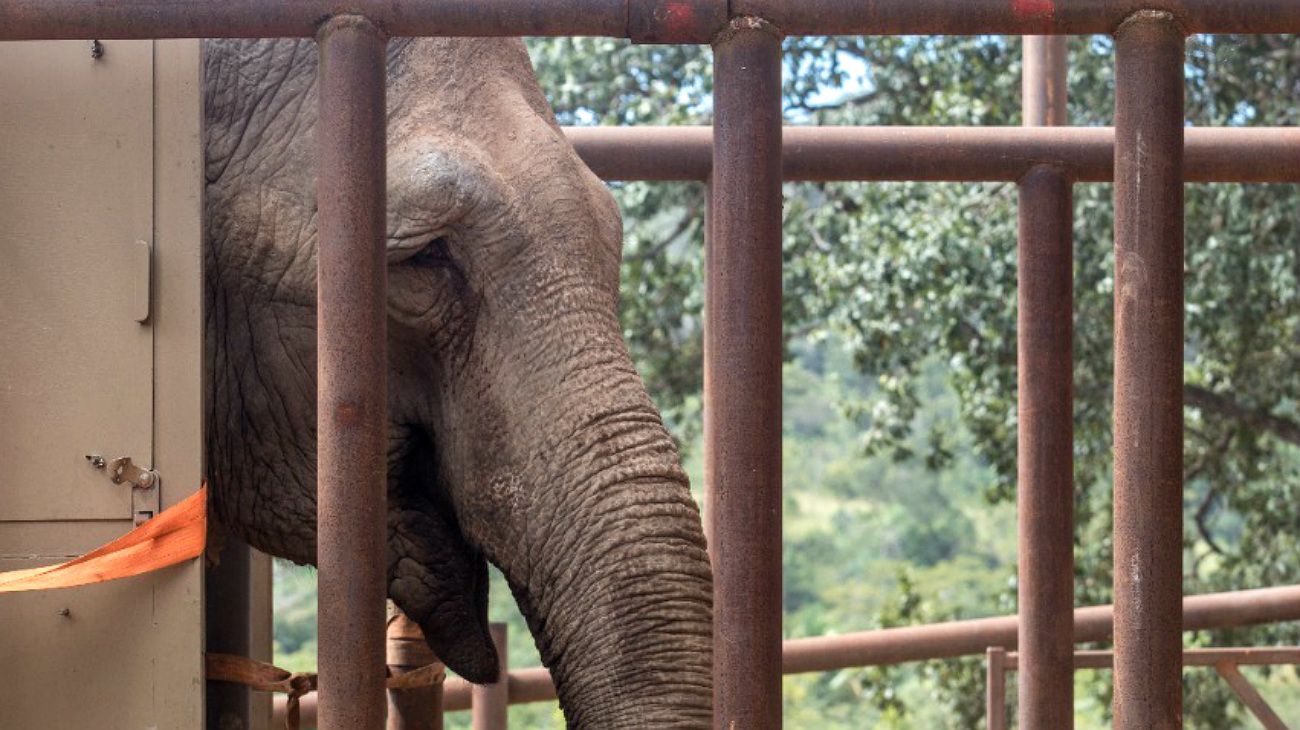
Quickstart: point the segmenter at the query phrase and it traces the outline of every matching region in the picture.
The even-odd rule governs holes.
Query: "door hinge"
[[[85,457],[92,467],[104,470],[114,484],[129,484],[132,489],[132,517],[135,525],[139,525],[154,517],[161,510],[160,487],[160,476],[156,471],[136,465],[128,455],[109,460],[98,454],[89,454]]]

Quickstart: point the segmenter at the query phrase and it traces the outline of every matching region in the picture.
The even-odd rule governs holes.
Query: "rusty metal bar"
[[[387,730],[443,730],[443,711],[442,707],[443,685],[439,683],[432,686],[388,691],[388,707]],[[390,674],[396,677],[439,662],[428,645],[419,626],[398,609],[390,604],[390,614],[387,632],[387,661]]]
[[[1002,647],[989,647],[986,653],[986,708],[987,730],[1005,730],[1007,721],[1006,714],[1006,662],[1007,652]],[[1026,727],[1039,727],[1032,725],[1026,725]]]
[[[741,17],[715,42],[715,146],[712,182],[713,212],[711,244],[706,253],[705,458],[713,481],[708,485],[706,514],[711,523],[714,588],[714,727],[775,728],[781,725],[782,582],[781,577],[781,366],[782,336],[781,39],[775,28],[762,21]]]
[[[322,730],[373,730],[383,727],[386,703],[385,687],[386,443],[386,283],[385,240],[386,78],[385,39],[375,26],[359,16],[339,16],[323,25],[318,41],[320,50],[317,182],[318,217],[318,505],[318,604],[320,723]]]
[[[1183,667],[1213,667],[1223,663],[1229,663],[1237,666],[1300,665],[1300,647],[1218,647],[1185,649],[1183,653]],[[1110,650],[1080,650],[1073,654],[1074,669],[1112,669],[1114,652]],[[1019,671],[1020,655],[1015,652],[1008,652],[1004,664],[1005,671]]]
[[[998,617],[862,632],[843,635],[785,640],[783,647],[783,674],[794,674],[837,670],[851,667],[878,666],[983,654],[989,646],[1016,647],[1018,633],[1017,616]],[[1300,620],[1300,586],[1288,586],[1185,597],[1183,606],[1184,631],[1195,631]],[[556,694],[547,669],[536,667],[510,672],[508,682],[511,705],[555,700]],[[1111,634],[1112,605],[1079,608],[1074,611],[1075,639],[1081,643],[1107,640]],[[1291,663],[1288,652],[1300,652],[1300,648],[1233,649],[1238,664],[1270,664]],[[456,677],[446,681],[443,710],[450,712],[470,709],[470,684]],[[305,725],[315,718],[315,694],[303,697],[302,711]],[[284,700],[280,696],[276,701],[276,718],[283,718]],[[1225,650],[1191,649],[1185,654],[1193,658],[1201,652]],[[1008,663],[1015,665],[1019,655],[1008,652]],[[1081,651],[1075,655],[1085,657],[1095,652]],[[1188,664],[1202,663],[1190,657]]]
[[[716,30],[726,19],[726,4],[712,0],[353,0],[113,0],[0,0],[0,40],[165,38],[172,37],[311,37],[318,20],[342,11],[366,15],[394,36],[611,36],[658,42],[708,43],[707,30]],[[1300,6],[1292,0],[949,0],[736,0],[730,3],[731,15],[762,17],[774,23],[785,35],[881,35],[1088,34],[1113,32],[1126,17],[1142,9],[1166,10],[1177,16],[1189,33],[1300,33]]]
[[[507,644],[507,625],[502,623],[493,623],[490,627],[490,632],[499,660],[499,673],[497,681],[491,685],[471,685],[471,726],[473,730],[506,730],[508,723],[508,710],[510,702],[510,693]]]
[[[1288,730],[1288,727],[1240,671],[1235,663],[1225,661],[1215,665],[1216,671],[1226,682],[1238,698],[1256,718],[1266,730]]]
[[[1068,97],[1067,80],[1068,56],[1067,39],[1059,36],[1042,36],[1031,35],[1023,37],[1022,103],[1023,125],[1031,127],[1056,126],[1068,126]]]
[[[1242,665],[1300,664],[1300,647],[1272,647],[1268,648],[1202,648],[1185,650],[1182,655],[1182,667],[1214,667],[1216,671],[1228,684],[1237,697],[1267,730],[1287,730],[1287,726],[1238,668]],[[1005,673],[1019,670],[1019,656],[1015,653],[1005,653],[1001,648],[991,647],[988,651],[987,674],[987,699],[986,714],[989,730],[1002,730],[1006,727],[1005,708]],[[1106,650],[1086,650],[1073,653],[1071,669],[1112,669],[1114,664],[1114,652]],[[1027,727],[1039,727],[1031,723],[1022,713],[1020,722]],[[1029,674],[1037,670],[1027,669],[1022,673],[1021,682]]]
[[[785,127],[783,159],[785,181],[920,181],[943,182],[1019,181],[1032,167],[1045,164],[1065,169],[1076,182],[1111,182],[1114,174],[1113,128],[931,127]],[[596,174],[608,180],[706,181],[712,170],[712,131],[707,127],[590,127],[565,129],[566,135]],[[1300,183],[1300,128],[1194,128],[1186,130],[1186,182]]]
[[[727,22],[726,0],[458,0],[221,0],[111,0],[0,0],[0,40],[199,38],[204,37],[313,37],[321,20],[342,12],[363,15],[391,36],[599,36],[626,37],[641,42],[708,43]]]
[[[1126,20],[1116,33],[1115,273],[1114,452],[1115,727],[1121,730],[1181,727],[1181,643],[1183,451],[1183,203],[1184,34],[1172,14],[1145,10]]]
[[[1289,0],[871,0],[732,0],[732,13],[768,18],[787,35],[973,35],[996,34],[1019,35],[1057,34],[1072,35],[1112,33],[1129,16],[1144,9],[1165,10],[1179,18],[1188,33],[1300,33],[1300,4]]]
[[[1018,647],[1018,619],[1015,615],[908,627],[903,627],[843,635],[787,640],[784,645],[784,674],[835,670],[848,667],[888,665],[906,662],[982,654],[988,646]],[[1300,585],[1185,597],[1183,601],[1183,630],[1188,631],[1262,624],[1300,619]],[[1112,605],[1078,608],[1074,612],[1074,641],[1080,643],[1107,640],[1112,634]]]
[[[1072,281],[1073,183],[1064,170],[1046,164],[1033,167],[1019,182],[1017,370],[1018,376],[1018,561],[1019,647],[1029,668],[1018,684],[1020,721],[1024,727],[1069,729],[1073,727],[1073,675],[1070,659],[1073,649],[1073,490]],[[1031,36],[1024,39],[1023,106],[1026,126],[1066,123],[1066,38]]]

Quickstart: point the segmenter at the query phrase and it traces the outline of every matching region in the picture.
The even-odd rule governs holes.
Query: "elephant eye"
[[[408,263],[413,266],[426,268],[445,267],[454,265],[454,261],[449,252],[449,239],[445,236],[437,236],[427,243],[408,259]]]

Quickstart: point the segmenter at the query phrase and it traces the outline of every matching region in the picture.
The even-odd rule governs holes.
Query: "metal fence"
[[[715,576],[715,622],[727,626],[727,641],[715,645],[715,727],[771,728],[781,723],[781,186],[783,169],[794,179],[1014,180],[1020,184],[1020,607],[1020,716],[1027,727],[1069,727],[1073,634],[1071,630],[1071,191],[1073,182],[1113,178],[1116,209],[1115,430],[1115,727],[1179,727],[1181,660],[1183,185],[1186,180],[1300,181],[1294,131],[1183,131],[1183,42],[1189,33],[1299,33],[1300,2],[1290,0],[469,0],[0,0],[0,40],[198,37],[315,37],[320,47],[319,206],[319,439],[320,727],[379,728],[384,718],[384,439],[385,404],[384,135],[385,38],[392,36],[600,35],[645,42],[712,43],[716,57],[713,144],[703,132],[631,131],[626,138],[589,131],[574,136],[599,172],[634,164],[667,178],[708,179],[711,185],[705,375],[706,508]],[[1062,35],[1112,33],[1117,43],[1115,130],[796,130],[782,144],[781,39],[784,35],[989,34]],[[1063,55],[1059,41],[1030,41],[1025,120],[1040,125],[1064,123]],[[662,158],[644,151],[667,146]]]

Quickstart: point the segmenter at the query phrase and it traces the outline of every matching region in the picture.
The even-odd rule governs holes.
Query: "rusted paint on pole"
[[[793,127],[784,129],[783,166],[786,181],[855,181],[1016,182],[1035,166],[1046,164],[1065,169],[1076,182],[1111,182],[1114,174],[1113,129],[1098,127],[1049,128],[1001,127]],[[712,169],[712,130],[707,127],[591,127],[565,129],[565,133],[593,172],[608,180],[707,181]],[[1300,128],[1194,128],[1186,130],[1186,182],[1300,183]]]
[[[1164,730],[1181,727],[1181,642],[1183,450],[1183,208],[1184,30],[1171,15],[1161,12],[1137,12],[1116,32],[1115,277],[1114,447],[1115,727],[1124,730]]]
[[[444,725],[442,708],[443,684],[439,682],[430,686],[388,691],[388,707],[387,730],[442,730]],[[440,663],[428,645],[420,627],[390,603],[387,633],[387,663],[391,676],[398,676]]]
[[[775,28],[761,20],[740,17],[715,42],[715,102],[712,234],[707,256],[705,383],[705,457],[712,480],[707,493],[714,575],[714,723],[717,728],[769,729],[781,726],[782,583],[781,578],[781,367],[782,335],[781,40]]]
[[[1062,169],[1042,164],[1031,169],[1019,184],[1018,291],[1018,558],[1019,648],[1027,669],[1018,683],[1020,721],[1024,727],[1068,730],[1073,727],[1073,470],[1072,281],[1073,183]],[[1024,116],[1026,125],[1066,124],[1066,38],[1034,36],[1024,38]]]
[[[510,702],[510,693],[507,644],[507,625],[502,623],[493,623],[490,627],[491,636],[496,649],[499,661],[499,673],[496,683],[488,685],[471,685],[471,726],[473,730],[506,730],[508,723],[508,709]]]
[[[318,37],[320,56],[317,182],[318,266],[318,603],[320,726],[322,730],[376,730],[384,725],[385,706],[386,426],[386,401],[385,122],[385,39],[371,23],[357,16],[339,16],[325,23]]]

